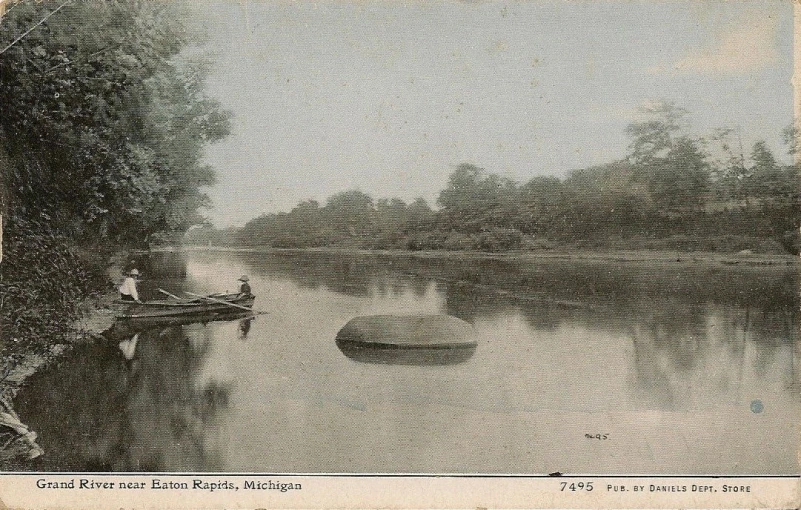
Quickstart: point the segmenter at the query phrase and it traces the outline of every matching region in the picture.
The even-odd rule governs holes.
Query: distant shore
[[[535,262],[545,260],[570,260],[590,262],[608,262],[642,264],[709,264],[729,266],[760,267],[780,267],[801,264],[801,257],[788,254],[726,253],[714,252],[687,252],[663,250],[591,250],[587,249],[533,250],[523,250],[500,252],[459,251],[437,250],[373,250],[339,247],[294,248],[252,247],[185,245],[186,246],[156,248],[152,251],[213,251],[236,252],[301,253],[329,253],[412,257],[417,258],[440,258],[457,260],[486,259],[526,261]]]

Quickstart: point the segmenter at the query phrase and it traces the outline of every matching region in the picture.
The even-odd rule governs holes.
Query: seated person
[[[136,283],[139,277],[139,273],[137,269],[132,269],[119,288],[120,294],[120,299],[124,301],[130,301],[140,303]]]
[[[240,294],[243,295],[251,295],[251,288],[249,284],[248,283],[249,279],[247,275],[243,275],[237,280],[242,282],[242,283],[240,287]]]

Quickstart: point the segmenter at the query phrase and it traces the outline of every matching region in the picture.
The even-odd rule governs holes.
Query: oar
[[[204,299],[237,308],[245,310],[250,312],[254,312],[252,309],[244,306],[233,303],[227,301],[196,294],[190,292],[184,291],[187,294],[195,297]]]
[[[162,293],[168,296],[178,300],[183,300],[185,299],[178,296],[164,290],[160,288],[157,289],[157,290]]]

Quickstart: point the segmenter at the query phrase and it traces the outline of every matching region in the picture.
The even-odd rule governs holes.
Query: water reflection
[[[416,365],[420,366],[433,365],[452,365],[467,362],[475,353],[477,345],[441,348],[406,348],[387,346],[366,345],[359,342],[353,342],[337,338],[336,345],[345,356],[358,362],[367,363],[402,365]]]
[[[165,254],[156,265],[173,267],[164,278],[175,287],[201,293],[221,291],[238,274],[248,274],[268,315],[207,324],[179,324],[140,331],[121,325],[106,344],[82,346],[58,368],[35,377],[19,399],[19,411],[38,432],[48,454],[38,467],[47,470],[101,470],[330,472],[677,473],[786,474],[798,471],[796,424],[801,420],[798,274],[795,270],[691,267],[645,269],[610,263],[463,261],[303,253],[194,253],[172,262]],[[352,317],[388,313],[453,315],[473,324],[481,348],[443,351],[363,348],[332,339]],[[583,438],[586,432],[614,432],[612,441],[588,444]],[[758,414],[750,407],[757,399],[763,404]],[[187,279],[175,278],[184,266]],[[154,276],[151,285],[167,287]]]
[[[236,320],[246,321],[255,319],[256,313],[249,311],[232,310],[234,311],[216,312],[206,315],[167,316],[161,317],[147,317],[131,319],[117,319],[110,329],[102,334],[107,338],[114,340],[125,339],[136,333],[156,329],[161,329],[172,326],[187,325],[198,323],[203,324]]]
[[[221,380],[200,380],[198,376],[209,348],[208,341],[196,327],[190,336],[183,325],[139,332],[118,342],[84,346],[58,370],[36,376],[32,382],[33,390],[26,393],[29,397],[21,404],[27,415],[40,424],[50,463],[61,469],[96,471],[201,471],[222,469],[217,446],[209,443],[206,432],[228,404],[231,385]],[[59,412],[59,419],[52,419],[51,412]]]
[[[118,346],[123,355],[124,358],[129,361],[133,360],[140,333],[136,333],[130,338],[121,340]]]
[[[239,339],[246,339],[250,330],[252,326],[252,322],[254,321],[255,317],[246,317],[246,318],[239,320]]]

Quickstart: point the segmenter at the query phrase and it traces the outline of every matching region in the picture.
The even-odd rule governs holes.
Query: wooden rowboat
[[[241,314],[252,307],[256,296],[250,295],[228,294],[213,295],[184,300],[169,299],[165,300],[156,300],[139,303],[118,300],[115,303],[121,306],[121,311],[116,315],[117,319],[126,320],[135,320],[185,318],[193,317],[203,318],[207,317],[211,318],[222,315]]]

